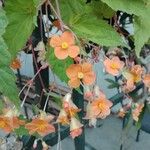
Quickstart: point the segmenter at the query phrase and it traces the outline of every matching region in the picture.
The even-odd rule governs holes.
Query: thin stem
[[[60,24],[61,30],[63,31],[64,30],[63,27],[62,21],[61,17],[59,4],[58,0],[55,0],[56,4],[57,13],[60,19],[61,19]]]
[[[46,105],[47,106],[50,95],[49,93],[46,99],[46,100],[43,111],[47,110],[46,109]]]
[[[26,93],[24,98],[21,104],[21,108],[22,108],[25,102],[28,95],[30,89],[32,85],[32,83],[30,83]]]
[[[52,10],[56,16],[59,20],[60,21],[61,29],[63,32],[64,24],[61,18],[53,6],[49,0],[48,3],[50,6]],[[59,8],[59,6],[58,4],[55,5]],[[58,3],[57,1],[56,3]],[[59,12],[60,14],[60,11]],[[57,5],[58,5],[58,6],[57,6]]]
[[[40,68],[33,77],[33,78],[26,83],[19,93],[18,96],[20,96],[20,95],[24,90],[26,87],[27,86],[31,84],[31,81],[32,83],[35,78],[39,73],[42,69],[43,68]]]
[[[58,122],[58,139],[57,146],[57,150],[62,150],[61,143],[60,128],[60,124]]]
[[[36,58],[33,47],[32,48],[33,60],[35,64],[36,69],[38,72],[39,68],[36,60]],[[41,74],[38,74],[41,84],[43,89],[45,89],[45,87],[42,79]]]

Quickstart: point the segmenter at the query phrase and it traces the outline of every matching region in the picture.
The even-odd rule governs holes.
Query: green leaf
[[[17,129],[15,129],[15,132],[17,136],[29,135],[29,133],[27,129],[23,126],[21,126]]]
[[[89,12],[87,13],[91,13],[99,18],[111,18],[115,13],[115,11],[110,7],[106,4],[99,0],[95,1],[91,1],[91,2],[87,4],[86,9],[88,10],[85,10]]]
[[[85,14],[83,15],[79,15],[74,17],[70,22],[71,29],[81,38],[88,40],[90,40],[100,45],[109,46],[118,46],[122,45],[125,46],[125,45],[119,34],[109,25],[104,21],[100,19],[98,20],[96,16],[90,15]]]
[[[20,101],[18,97],[18,92],[16,84],[15,85],[16,78],[13,72],[10,68],[6,67],[2,67],[4,68],[0,68],[0,92],[4,95],[8,97],[10,101],[12,101],[16,106],[17,107],[19,106],[20,102]]]
[[[66,70],[69,66],[69,65],[73,64],[73,60],[72,59],[68,57],[67,59],[63,60],[59,60],[59,59],[55,57],[54,51],[51,47],[48,51],[47,56],[48,61],[53,72],[59,77],[61,81],[63,81],[67,83],[68,82],[68,78],[66,74]]]
[[[31,34],[34,28],[34,19],[37,11],[34,3],[33,0],[28,1],[26,0],[10,0],[5,2],[5,9],[6,13],[9,23],[6,29],[6,31],[4,35],[4,38],[8,47],[8,49],[13,56],[15,56],[20,49],[26,44],[27,40]]]
[[[4,107],[4,104],[2,99],[0,97],[0,114],[1,114]]]
[[[0,10],[0,37],[5,31],[5,27],[6,27],[8,23],[7,18],[5,12],[1,7]]]
[[[133,1],[129,0],[100,0],[102,1],[112,8],[113,9],[117,11],[120,10],[126,12],[130,14],[134,14],[138,16],[141,16],[148,19],[149,20],[150,9],[148,8],[150,8],[148,4],[147,6],[143,1],[139,0],[131,0]]]
[[[139,56],[141,49],[143,46],[148,40],[150,36],[150,32],[149,28],[150,24],[149,13],[150,15],[150,9],[149,0],[116,0],[101,0],[104,2],[108,5],[113,9],[117,11],[118,10],[120,10],[126,12],[130,14],[135,14],[133,15],[139,16],[135,18],[134,27],[135,25],[135,33],[134,37],[135,41],[135,48],[137,56],[139,57]]]
[[[64,22],[68,24],[68,23],[70,19],[73,15],[77,15],[82,14],[80,13],[86,10],[84,8],[86,4],[84,1],[85,0],[60,0],[62,1],[58,1],[60,2],[60,6],[61,16]]]
[[[150,21],[142,18],[141,17],[137,17],[136,16],[134,25],[135,29],[135,35],[134,33],[135,44],[135,51],[138,57],[139,57],[141,50],[141,49],[145,43],[147,43],[150,37],[150,28],[149,30],[150,26]]]
[[[5,66],[10,64],[11,60],[11,56],[9,52],[7,50],[7,46],[2,38],[0,36],[0,67]]]

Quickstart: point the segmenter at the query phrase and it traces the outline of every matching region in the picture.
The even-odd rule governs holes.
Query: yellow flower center
[[[119,66],[115,63],[112,63],[111,66],[112,69],[117,69],[118,67]]]
[[[104,103],[101,103],[101,101],[98,105],[98,106],[101,112],[102,111],[103,111],[105,107]]]
[[[63,42],[61,46],[63,50],[64,49],[67,49],[68,47],[68,43],[64,42]]]
[[[40,129],[38,130],[44,130],[45,128],[45,124],[43,123],[41,123],[38,128]]]
[[[85,76],[84,75],[82,72],[78,72],[78,78],[81,79]]]
[[[0,128],[4,128],[6,125],[7,124],[3,121],[1,121],[0,124]]]

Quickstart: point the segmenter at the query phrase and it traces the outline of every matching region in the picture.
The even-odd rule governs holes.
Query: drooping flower
[[[73,117],[77,115],[76,114],[81,110],[79,109],[78,108],[73,102],[71,98],[71,94],[69,93],[68,93],[64,96],[63,101],[63,108],[69,117]]]
[[[126,85],[124,87],[124,91],[130,92],[134,90],[135,88],[135,83],[139,83],[137,82],[141,81],[142,77],[141,79],[143,71],[143,70],[141,66],[139,65],[135,65],[129,70],[125,70],[123,73],[124,78],[125,76],[126,81]]]
[[[123,118],[124,118],[126,113],[124,109],[122,108],[121,108],[118,113],[118,117]]]
[[[90,101],[91,101],[93,97],[93,93],[89,86],[86,86],[85,84],[84,89],[84,99]]]
[[[130,73],[131,73],[133,77],[133,81],[136,83],[139,83],[137,82],[141,81],[141,77],[143,72],[143,68],[139,65],[134,65],[131,69]]]
[[[75,88],[79,87],[80,85],[81,80],[84,83],[82,84],[89,85],[90,85],[94,83],[96,77],[94,71],[92,69],[92,65],[89,63],[84,63],[82,64],[73,64],[68,67],[66,71],[66,73],[69,79],[70,79],[68,83],[70,87]]]
[[[43,112],[41,112],[40,116],[36,118],[34,118],[31,122],[26,124],[25,127],[25,128],[29,130],[29,134],[31,134],[31,135],[35,133],[37,133],[42,136],[45,136],[50,133],[55,132],[55,129],[53,125],[51,124],[50,123],[50,122],[53,118],[53,116],[49,115],[50,116],[45,116],[47,115]]]
[[[72,107],[72,108],[77,109],[79,108],[73,103],[73,102],[71,98],[71,93],[67,93],[63,98],[63,107],[66,111],[67,110]]]
[[[144,77],[143,81],[146,87],[150,88],[150,74],[146,74]]]
[[[65,31],[61,36],[55,35],[51,38],[50,43],[50,47],[51,45],[54,49],[55,56],[59,59],[64,59],[68,57],[69,55],[71,58],[75,58],[78,55],[80,51],[79,47],[75,45],[75,41],[74,37],[72,33],[68,31]]]
[[[47,142],[43,141],[42,142],[43,149],[41,150],[48,150],[49,148],[49,146],[45,143]]]
[[[93,94],[95,99],[99,98],[103,99],[107,99],[106,98],[105,94],[101,91],[98,85],[95,85],[94,87]]]
[[[94,114],[95,117],[98,118],[104,119],[105,118],[110,114],[110,109],[112,105],[113,105],[111,101],[110,101],[106,99],[101,98],[94,100],[91,104],[91,110]]]
[[[19,59],[17,58],[15,59],[11,62],[10,67],[15,70],[18,69],[22,68],[21,67],[21,63]]]
[[[79,111],[80,113],[80,109],[71,107],[67,110],[67,112],[69,115],[69,117],[75,117],[76,116]]]
[[[141,113],[144,106],[144,104],[143,103],[139,104],[137,103],[136,102],[135,107],[132,111],[132,115],[134,120],[137,122],[139,119],[140,113]]]
[[[25,121],[24,120],[20,120],[18,117],[19,114],[17,110],[15,109],[8,108],[3,110],[3,115],[0,115],[0,128],[2,129],[7,133],[9,133],[20,127],[20,126],[25,124]]]
[[[1,115],[0,118],[0,129],[4,130],[6,133],[10,133],[12,130],[12,126],[10,125],[10,121],[8,117],[5,117]]]
[[[78,121],[80,120],[78,120],[74,117],[71,118],[70,129],[70,134],[73,139],[76,137],[77,137],[82,134],[82,129],[83,125]]]
[[[114,57],[111,59],[108,58],[104,60],[104,65],[106,72],[107,72],[112,75],[115,76],[119,75],[120,71],[122,70],[124,66],[124,62],[120,60],[116,55],[115,57]]]
[[[86,107],[86,117],[85,115],[84,119],[91,119],[96,118],[96,116],[92,108],[92,103],[89,101]]]
[[[16,129],[20,127],[20,126],[25,124],[25,121],[21,120],[17,117],[9,117],[2,115],[0,117],[0,128],[6,132],[6,133],[10,133],[11,132],[15,130],[13,129]]]
[[[70,123],[68,117],[68,116],[65,110],[63,109],[61,109],[58,117],[56,122],[61,123],[63,125],[68,125]]]

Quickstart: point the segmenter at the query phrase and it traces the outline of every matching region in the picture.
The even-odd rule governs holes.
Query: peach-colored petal
[[[82,133],[82,128],[77,129],[73,130],[70,132],[70,134],[73,139],[81,135]]]
[[[62,42],[60,36],[56,35],[54,35],[50,40],[49,44],[50,42],[50,46],[55,47],[60,47]]]
[[[143,81],[146,87],[150,88],[150,74],[146,74],[144,77]]]
[[[81,70],[81,65],[75,64],[70,65],[67,69],[66,72],[66,73],[69,78],[77,78],[78,72],[82,71]]]
[[[96,118],[100,118],[103,119],[107,117],[110,113],[110,107],[112,106],[112,102],[108,100],[104,99],[97,99],[99,100],[94,100],[91,105],[92,110],[94,113]]]
[[[20,69],[21,67],[21,61],[17,58],[15,59],[11,62],[10,67],[15,70],[16,69]]]
[[[72,33],[68,31],[65,31],[61,36],[62,41],[68,43],[68,45],[74,45],[75,44],[75,40],[74,37]]]
[[[77,46],[70,46],[68,49],[68,55],[72,58],[73,58],[77,57],[80,51],[80,48]]]
[[[93,71],[92,70],[92,65],[89,63],[83,63],[82,66],[82,72],[85,73]]]
[[[90,85],[94,83],[96,78],[96,76],[94,72],[87,72],[89,73],[85,73],[83,79],[83,83],[87,85]]]
[[[107,59],[109,58],[105,59],[104,64],[106,72],[109,72],[107,73],[114,75],[112,76],[116,76],[119,75],[120,71],[123,67],[124,66],[124,62],[120,61],[119,57],[114,57],[111,59]]]
[[[44,128],[46,129],[41,130],[37,130],[38,134],[42,135],[40,136],[45,136],[51,133],[55,132],[55,130],[54,126],[53,126],[49,124]]]
[[[68,50],[65,50],[60,47],[56,47],[54,50],[55,55],[57,58],[62,60],[63,59],[67,58],[68,56]]]
[[[111,58],[112,62],[116,63],[116,66],[118,69],[122,69],[124,65],[124,62],[122,61],[120,61],[119,57],[115,57],[117,56],[113,57],[112,60]]]
[[[80,85],[80,80],[77,78],[72,78],[71,81],[70,79],[68,83],[70,87],[74,88],[78,88]]]

